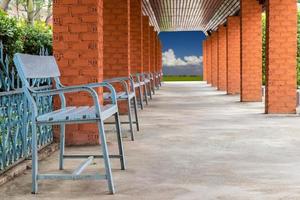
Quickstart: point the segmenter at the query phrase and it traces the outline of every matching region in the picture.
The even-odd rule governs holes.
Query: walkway
[[[209,200],[213,199],[230,200],[238,200],[300,199],[300,118],[296,116],[268,116],[263,114],[263,103],[240,103],[238,96],[228,96],[207,86],[203,83],[165,83],[163,88],[159,90],[149,106],[141,113],[142,132],[138,134],[135,143],[125,139],[128,171],[118,171],[118,161],[113,162],[114,169],[113,173],[117,191],[116,196],[106,195],[107,189],[105,181],[91,182],[84,181],[78,182],[64,181],[66,182],[47,181],[40,184],[40,192],[36,197],[30,194],[31,179],[29,170],[24,175],[7,184],[0,188],[0,199],[52,199],[90,199],[163,200]],[[41,171],[46,172],[57,169],[57,153],[41,163]],[[77,151],[98,150],[98,147],[68,148],[68,151]],[[71,171],[75,166],[72,161],[67,161],[67,169]],[[103,170],[102,165],[97,164],[90,167]],[[109,148],[117,149],[113,142]],[[110,141],[114,135],[110,134]]]

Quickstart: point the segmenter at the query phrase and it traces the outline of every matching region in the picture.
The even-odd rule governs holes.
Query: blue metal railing
[[[23,94],[21,87],[21,83],[16,71],[8,56],[4,54],[2,42],[0,40],[0,174],[19,161],[30,156],[31,150],[31,123],[30,118],[31,114],[28,109],[28,103]],[[38,144],[40,148],[52,142],[53,140],[53,132],[51,126],[40,126],[38,130]],[[41,97],[37,100],[39,109],[39,113],[44,113],[53,110],[52,97]],[[39,79],[37,80],[31,80],[31,87],[41,86],[45,89],[51,87],[51,79]],[[47,50],[41,48],[40,55],[48,55]]]

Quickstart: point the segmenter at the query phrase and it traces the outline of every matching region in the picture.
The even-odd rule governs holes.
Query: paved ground
[[[141,200],[145,199],[154,200],[208,200],[212,199],[225,200],[259,200],[280,199],[285,200],[300,199],[300,118],[296,116],[268,116],[263,114],[263,103],[240,103],[238,96],[228,96],[202,83],[196,82],[192,83],[166,83],[144,111],[140,112],[142,127],[142,131],[138,134],[135,143],[125,139],[128,171],[118,171],[118,161],[113,162],[113,173],[117,191],[116,196],[108,195],[105,181],[79,181],[75,182],[69,181],[44,181],[40,183],[40,191],[38,195],[30,195],[30,171],[0,188],[0,199],[52,199],[112,199]],[[47,172],[57,170],[57,153],[41,163],[41,172]],[[97,152],[99,147],[79,148],[68,148],[68,152]],[[99,161],[88,170],[97,169],[103,171],[102,162]],[[75,166],[73,161],[67,161],[66,171],[71,171]],[[115,141],[110,133],[111,151],[116,150]]]

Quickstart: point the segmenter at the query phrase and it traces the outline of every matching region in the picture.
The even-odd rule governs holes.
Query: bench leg
[[[131,108],[131,103],[129,98],[127,99],[128,107],[128,114],[129,124],[131,135],[131,140],[134,141],[134,133],[133,126],[132,115],[131,111],[132,113]]]
[[[110,162],[108,150],[106,138],[104,128],[104,124],[102,120],[101,119],[98,123],[98,127],[99,137],[100,140],[103,153],[104,164],[105,166],[106,175],[108,183],[108,188],[110,193],[113,194],[115,193],[114,185],[113,183],[111,167]]]
[[[32,194],[36,194],[38,191],[38,182],[37,178],[38,172],[38,158],[37,141],[37,126],[34,120],[36,119],[33,119],[32,128]]]
[[[134,105],[135,119],[137,131],[140,131],[139,126],[138,112],[137,103],[137,99],[135,95],[133,99],[134,103],[133,101]]]
[[[144,84],[143,88],[144,86],[144,95],[145,97],[146,105],[148,105],[148,92],[146,84]]]
[[[152,99],[151,85],[151,81],[146,85],[148,86],[149,94],[150,99]]]
[[[115,121],[117,133],[118,146],[119,150],[120,160],[121,169],[124,170],[126,169],[125,158],[123,145],[122,138],[121,127],[120,122],[119,115],[117,112],[115,115]]]
[[[162,77],[160,75],[159,80],[159,84],[161,88],[162,85]]]
[[[144,107],[143,105],[143,101],[142,88],[140,85],[138,89],[139,93],[139,97],[141,109],[142,111]]]
[[[154,78],[152,82],[151,80],[151,88],[154,96],[155,94],[155,83]]]
[[[64,166],[64,159],[63,161],[64,157],[63,159],[65,148],[65,124],[61,124],[60,127],[60,145],[59,160],[59,170],[63,170]]]

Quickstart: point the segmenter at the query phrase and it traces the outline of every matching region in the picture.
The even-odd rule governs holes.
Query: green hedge
[[[2,40],[4,47],[4,52],[11,56],[13,56],[14,53],[19,52],[33,54],[38,54],[40,49],[43,47],[48,49],[49,53],[52,54],[52,32],[51,27],[42,22],[36,22],[32,25],[27,24],[25,21],[10,17],[4,12],[0,10],[0,40]]]
[[[202,81],[203,79],[203,77],[201,76],[173,76],[169,75],[171,76],[166,76],[164,75],[163,77],[163,81],[167,81],[165,82],[170,81]]]

